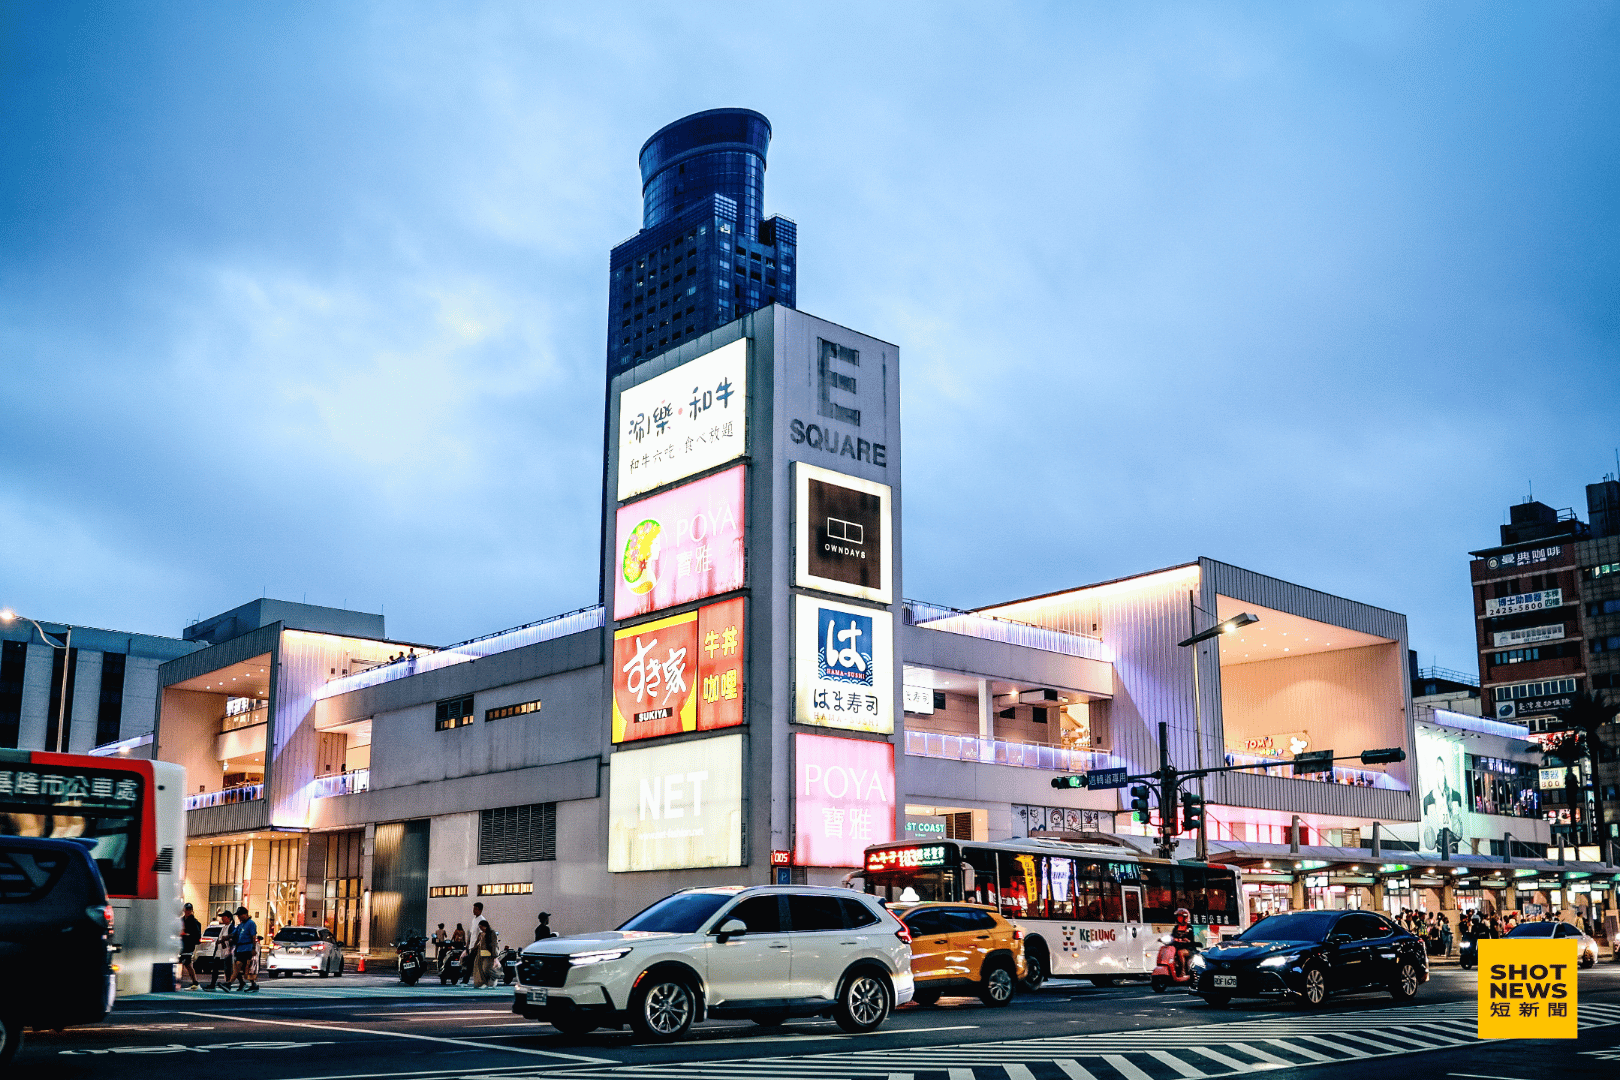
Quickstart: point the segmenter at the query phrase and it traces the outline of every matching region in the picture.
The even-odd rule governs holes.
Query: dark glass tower
[[[763,115],[747,109],[718,109],[693,114],[665,126],[645,142],[640,154],[644,199],[643,230],[614,248],[611,255],[607,349],[609,379],[650,357],[771,303],[795,307],[796,224],[784,217],[761,218],[770,123]]]

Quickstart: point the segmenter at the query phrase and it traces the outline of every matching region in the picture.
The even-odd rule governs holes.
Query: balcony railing
[[[221,791],[200,793],[186,796],[184,802],[185,809],[189,811],[209,807],[264,799],[264,784],[260,783],[226,789]]]
[[[343,773],[318,777],[311,783],[311,798],[322,798],[353,794],[370,790],[369,769],[357,769]]]
[[[913,600],[903,600],[903,618],[907,624],[930,629],[1109,663],[1115,659],[1112,651],[1101,639],[1032,625]]]
[[[1029,744],[976,736],[954,735],[908,729],[905,733],[905,751],[907,755],[1066,772],[1077,772],[1115,767],[1124,764],[1106,752],[1077,750],[1038,744]]]
[[[1292,761],[1246,754],[1227,752],[1226,765],[1253,766],[1240,771],[1261,775],[1275,776],[1304,781],[1337,783],[1342,785],[1406,791],[1410,789],[1383,771],[1334,766],[1330,774],[1326,772],[1294,776]]]
[[[412,655],[405,659],[332,679],[314,691],[313,697],[318,700],[538,643],[591,629],[601,628],[604,624],[604,607],[597,605],[453,645],[438,651]]]

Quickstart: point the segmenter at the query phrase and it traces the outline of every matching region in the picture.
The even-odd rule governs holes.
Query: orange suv
[[[988,1006],[997,1007],[1009,1004],[1026,972],[1022,930],[989,907],[959,903],[924,903],[905,907],[891,906],[911,933],[912,970],[915,981],[914,1003],[931,1006],[944,994],[976,995]]]

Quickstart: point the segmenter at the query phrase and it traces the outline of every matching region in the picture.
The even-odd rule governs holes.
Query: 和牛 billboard
[[[802,724],[888,734],[893,731],[895,684],[892,616],[887,609],[873,609],[802,595],[795,597],[795,721]]]
[[[613,619],[621,620],[739,589],[744,583],[744,482],[746,466],[740,465],[620,508],[616,516]]]
[[[739,733],[651,747],[616,751],[610,757],[608,870],[616,872],[742,865],[742,781],[743,735]]]
[[[744,677],[744,600],[740,597],[614,632],[612,724],[612,741],[616,743],[664,735],[737,726],[743,722]]]
[[[617,466],[617,497],[620,501],[741,457],[746,451],[747,340],[739,339],[635,386],[628,387],[620,393],[620,430]]]
[[[894,840],[894,748],[890,742],[803,734],[795,735],[795,865],[831,867],[862,866],[865,847]]]

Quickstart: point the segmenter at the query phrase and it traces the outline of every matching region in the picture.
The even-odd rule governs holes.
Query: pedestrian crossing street
[[[609,1074],[641,1080],[1198,1080],[1307,1066],[1353,1062],[1445,1049],[1476,1042],[1477,1004],[1469,1001],[1366,1012],[1293,1016],[1185,1027],[940,1046],[704,1062],[536,1070],[535,1078],[597,1080]],[[1581,1004],[1578,1017],[1581,1028],[1620,1024],[1620,1005]]]

